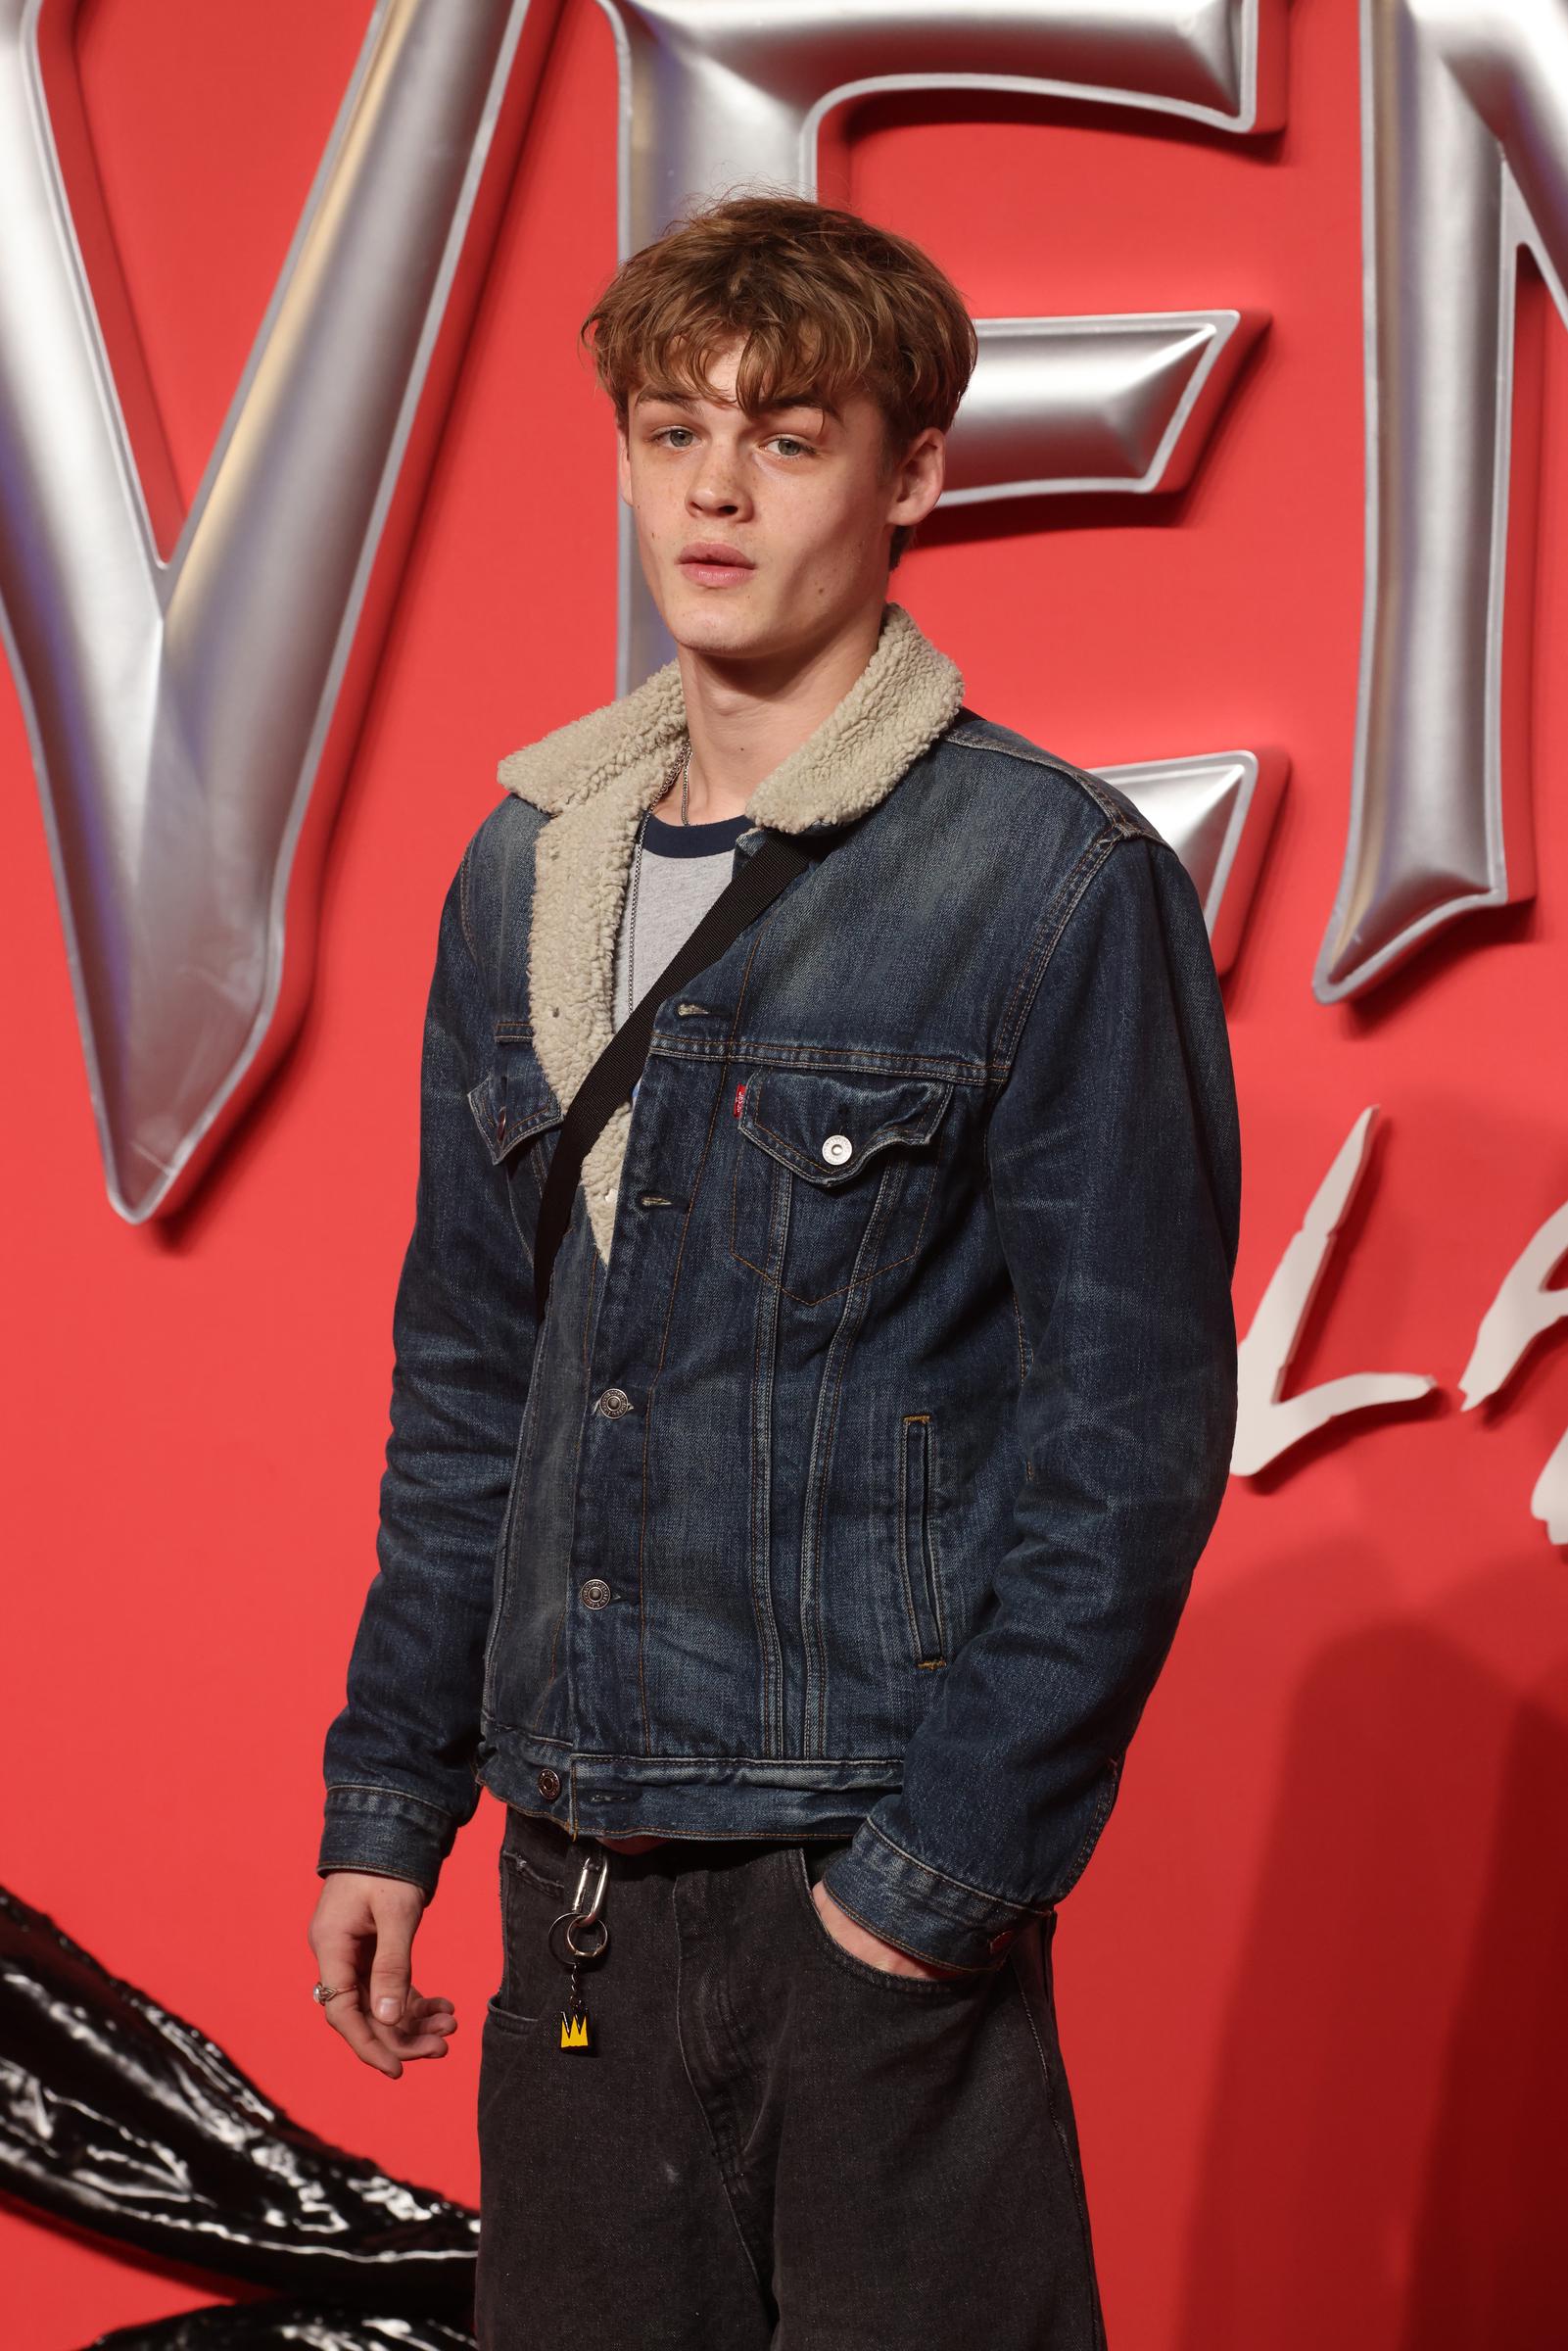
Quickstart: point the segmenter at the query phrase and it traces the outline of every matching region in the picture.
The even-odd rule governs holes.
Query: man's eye
[[[790,451],[798,452],[808,458],[818,454],[814,448],[794,436],[780,434],[771,437],[775,444],[785,444]],[[680,434],[691,439],[691,428],[674,425],[655,430],[650,437],[654,443],[669,441],[672,435]]]

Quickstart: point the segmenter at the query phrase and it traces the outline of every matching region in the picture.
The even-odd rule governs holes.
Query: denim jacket
[[[1061,1901],[1091,1856],[1221,1501],[1234,1434],[1240,1143],[1224,1012],[1197,889],[1173,849],[1123,792],[964,704],[961,673],[893,602],[869,664],[833,713],[752,792],[736,866],[773,830],[819,836],[826,848],[718,958],[659,1004],[642,1080],[589,1152],[540,1324],[533,1310],[532,1226],[564,1107],[610,1033],[614,950],[638,818],[662,795],[685,724],[678,663],[501,761],[502,796],[474,831],[443,903],[424,1032],[417,1200],[394,1309],[395,1365],[377,1559],[325,1752],[325,1825],[316,1865],[406,1876],[427,1893],[482,1788],[575,1836],[848,1838],[825,1878],[842,1907],[878,1936],[946,1968],[994,1969],[1020,1927]]]

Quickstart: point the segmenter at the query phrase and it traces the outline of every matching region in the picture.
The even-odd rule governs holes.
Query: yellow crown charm
[[[580,1990],[579,1973],[582,1962],[601,1957],[609,1940],[609,1927],[600,1915],[608,1868],[608,1855],[602,1851],[585,1855],[570,1909],[559,1914],[550,1926],[550,1947],[553,1952],[555,1929],[563,1928],[567,1956],[556,1953],[569,1972],[568,2005],[561,2011],[560,2049],[565,2050],[587,2050],[590,2046],[589,2017]],[[596,1925],[600,1937],[595,1950],[581,1950],[574,1939],[575,1928]]]

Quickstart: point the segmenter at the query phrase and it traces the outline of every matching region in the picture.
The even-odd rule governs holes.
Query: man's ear
[[[629,505],[633,504],[630,467],[629,441],[626,430],[618,421],[616,427],[617,451],[617,470],[620,495],[624,503]]]
[[[895,525],[918,525],[938,502],[945,482],[946,458],[946,435],[938,427],[928,426],[916,436],[894,472],[894,500],[887,519]]]

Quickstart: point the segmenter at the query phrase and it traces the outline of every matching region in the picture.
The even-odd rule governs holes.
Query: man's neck
[[[740,814],[755,787],[812,735],[843,698],[867,665],[878,643],[884,605],[879,600],[828,642],[800,656],[723,661],[683,647],[677,648],[691,749],[687,798],[687,821],[695,825]],[[682,788],[679,772],[673,789],[654,804],[654,814],[669,822],[681,822]]]

